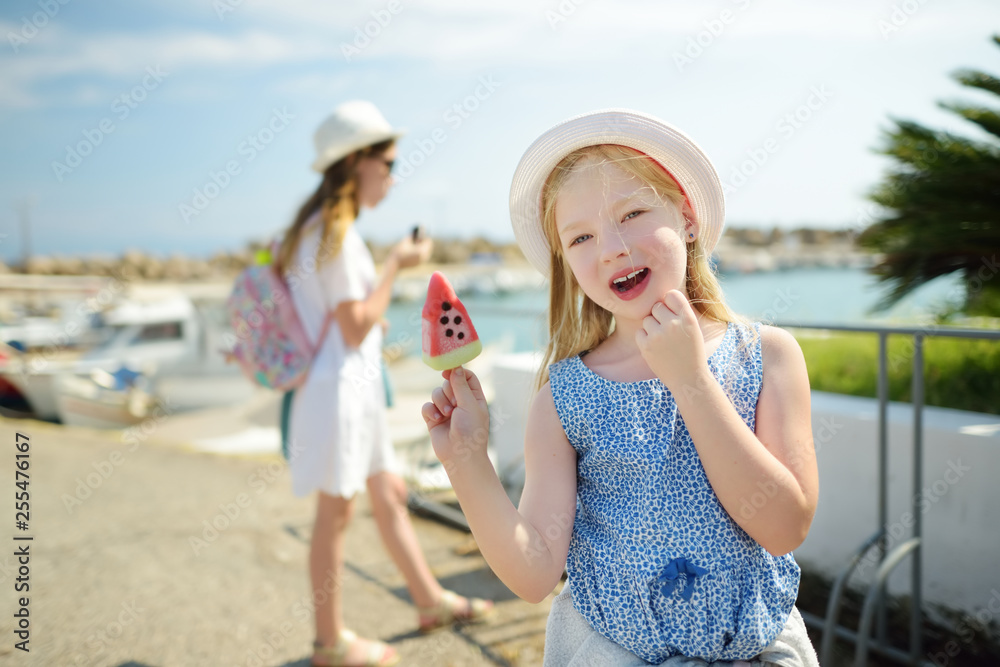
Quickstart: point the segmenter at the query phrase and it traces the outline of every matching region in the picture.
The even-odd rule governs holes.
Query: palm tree
[[[1000,112],[996,109],[953,103],[938,103],[944,108],[977,125],[991,135],[986,141],[973,140],[947,132],[929,129],[915,122],[893,119],[896,127],[886,132],[885,144],[878,152],[895,158],[896,164],[870,195],[870,199],[888,210],[888,216],[865,229],[857,238],[860,245],[883,253],[883,259],[871,270],[891,289],[877,308],[888,308],[916,288],[940,276],[960,271],[965,288],[965,299],[961,310],[970,315],[1000,316]],[[961,70],[952,75],[960,84],[1000,95],[1000,78],[979,71]],[[1000,34],[991,38],[1000,47]]]

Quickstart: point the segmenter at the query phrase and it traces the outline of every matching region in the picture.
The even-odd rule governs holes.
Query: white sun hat
[[[316,171],[322,173],[342,158],[365,147],[391,139],[397,139],[405,134],[405,130],[392,127],[373,103],[362,100],[352,100],[341,104],[323,121],[314,134],[314,143],[317,155],[311,167]]]
[[[652,158],[664,168],[681,187],[699,224],[699,236],[706,253],[710,255],[721,235],[725,214],[725,204],[721,181],[713,165],[703,150],[681,130],[651,115],[627,109],[614,108],[595,111],[571,118],[556,125],[544,133],[526,150],[515,171],[510,192],[510,214],[516,239],[524,255],[539,272],[548,278],[550,271],[550,247],[542,229],[541,195],[544,184],[555,166],[570,153],[581,148],[603,144],[613,144],[632,148]]]

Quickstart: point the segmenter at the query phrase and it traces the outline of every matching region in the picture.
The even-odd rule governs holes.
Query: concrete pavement
[[[249,425],[270,427],[277,413],[272,400],[210,413],[169,416],[138,438],[117,432],[64,427],[35,421],[0,419],[0,495],[7,497],[7,529],[0,533],[9,546],[0,550],[0,665],[157,666],[306,667],[313,634],[307,576],[307,553],[315,500],[293,497],[287,468],[277,454],[217,455],[192,450],[189,440],[214,432],[218,434]],[[444,585],[460,593],[495,599],[498,613],[490,622],[422,636],[416,632],[418,618],[401,578],[382,546],[365,496],[361,496],[346,541],[346,572],[342,587],[347,625],[361,634],[388,641],[403,655],[403,665],[540,665],[549,600],[534,606],[515,598],[489,569],[466,533],[415,516],[414,523],[429,562]],[[14,501],[17,432],[29,437],[30,519],[28,531],[15,530]],[[15,649],[15,613],[20,596],[28,595],[29,653]],[[427,384],[438,377],[410,375],[400,399],[406,406],[418,405]],[[19,566],[13,550],[19,544],[30,544],[28,593],[15,593]],[[35,539],[16,543],[12,537],[27,535]]]

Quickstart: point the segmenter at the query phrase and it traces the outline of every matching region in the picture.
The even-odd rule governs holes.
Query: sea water
[[[950,303],[955,304],[962,294],[960,279],[956,276],[940,278],[918,289],[890,309],[883,311],[873,310],[887,292],[874,276],[859,268],[804,268],[748,274],[723,274],[719,277],[727,304],[736,312],[754,319],[783,324],[920,324]],[[460,294],[484,345],[499,344],[514,352],[544,349],[546,338],[548,294],[546,288],[533,291],[491,294]],[[386,343],[399,343],[410,354],[420,354],[420,317],[423,301],[391,303],[387,315],[390,325]]]

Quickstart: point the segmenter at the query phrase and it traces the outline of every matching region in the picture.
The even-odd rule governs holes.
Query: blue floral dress
[[[783,629],[796,599],[800,572],[791,554],[773,557],[733,521],[715,495],[672,394],[659,379],[631,382],[608,381],[592,372],[577,355],[550,365],[550,384],[555,406],[567,438],[578,454],[578,500],[566,569],[574,606],[596,631],[654,665],[676,655],[715,660],[750,660],[771,643]],[[762,362],[759,329],[730,323],[720,344],[707,363],[749,428],[754,430],[756,405],[762,382]],[[758,505],[767,500],[766,486],[747,502]]]

